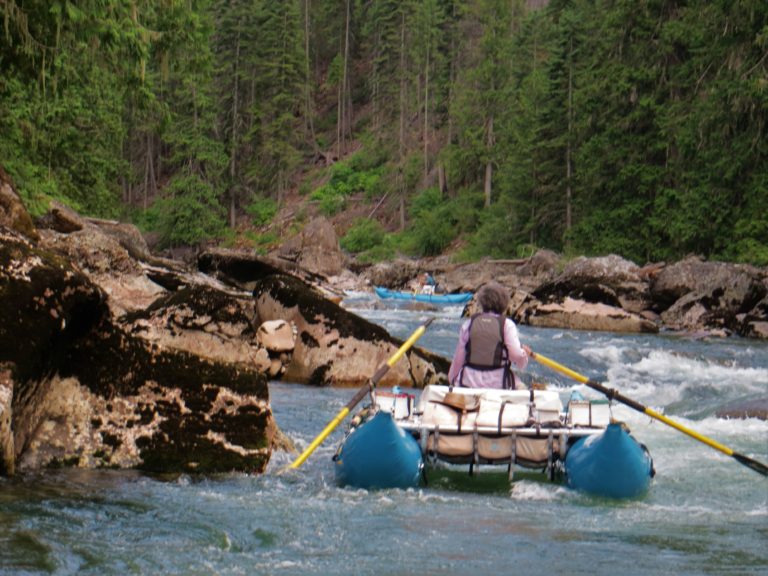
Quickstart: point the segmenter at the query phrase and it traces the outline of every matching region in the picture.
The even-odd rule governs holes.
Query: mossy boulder
[[[0,226],[0,412],[0,462],[4,473],[61,465],[127,467],[166,472],[213,472],[234,470],[263,471],[269,459],[276,428],[271,414],[266,374],[247,362],[230,362],[171,347],[130,332],[131,323],[122,324],[113,316],[107,303],[108,295],[62,255],[36,246],[20,233]],[[247,312],[228,311],[226,301],[200,290],[200,298],[190,298],[197,306],[207,299],[214,322],[240,318],[242,332],[253,331]],[[205,330],[205,326],[193,326],[202,320],[190,318],[191,328]],[[177,311],[185,307],[177,301]]]
[[[340,307],[300,280],[286,275],[272,275],[257,283],[254,293],[256,308],[260,321],[283,319],[296,325],[298,334],[292,362],[288,365],[284,378],[289,381],[314,385],[358,386],[364,384],[369,377],[397,351],[404,341],[393,337],[384,329]],[[398,386],[418,387],[446,380],[450,362],[445,358],[414,346],[381,380],[381,386]]]

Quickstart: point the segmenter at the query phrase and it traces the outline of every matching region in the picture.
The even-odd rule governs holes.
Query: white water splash
[[[513,483],[510,489],[510,498],[514,500],[529,501],[552,501],[556,500],[566,493],[565,489],[559,486],[521,480]]]
[[[680,401],[690,395],[699,397],[707,388],[713,393],[723,391],[726,397],[736,398],[751,395],[768,393],[768,368],[740,367],[735,359],[717,361],[676,351],[660,350],[647,350],[609,345],[597,348],[591,347],[582,349],[581,354],[592,361],[606,365],[606,384],[641,401],[648,401],[654,406],[664,406]]]

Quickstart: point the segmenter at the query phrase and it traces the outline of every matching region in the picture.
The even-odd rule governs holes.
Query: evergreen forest
[[[692,253],[712,259],[768,265],[768,8],[766,0],[156,0],[0,0],[0,161],[33,214],[42,214],[53,199],[87,215],[131,221],[169,247],[219,243],[268,250],[305,221],[310,209],[331,217],[353,213],[341,229],[343,248],[370,262],[399,255],[429,256],[449,252],[462,259],[523,257],[542,247],[573,255],[619,254],[638,263],[676,259]]]

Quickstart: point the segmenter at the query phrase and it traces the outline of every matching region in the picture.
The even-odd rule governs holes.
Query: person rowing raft
[[[512,365],[519,370],[525,370],[530,353],[530,348],[520,343],[516,324],[505,315],[509,304],[509,296],[505,288],[494,280],[482,286],[476,295],[481,312],[474,315],[463,324],[459,333],[459,338],[448,374],[450,385],[477,388],[525,388],[511,370]]]

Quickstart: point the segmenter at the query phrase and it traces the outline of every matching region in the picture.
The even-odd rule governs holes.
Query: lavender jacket
[[[471,320],[467,320],[463,325],[460,331],[459,338],[448,374],[449,382],[457,387],[460,383],[465,387],[478,388],[501,388],[503,384],[503,376],[504,368],[493,370],[477,370],[464,366],[466,355],[466,347],[469,337],[469,329]],[[507,318],[504,325],[504,339],[508,353],[508,357],[513,366],[521,370],[526,368],[528,361],[528,357],[519,340],[517,327],[511,319]],[[463,371],[463,378],[460,377]]]

